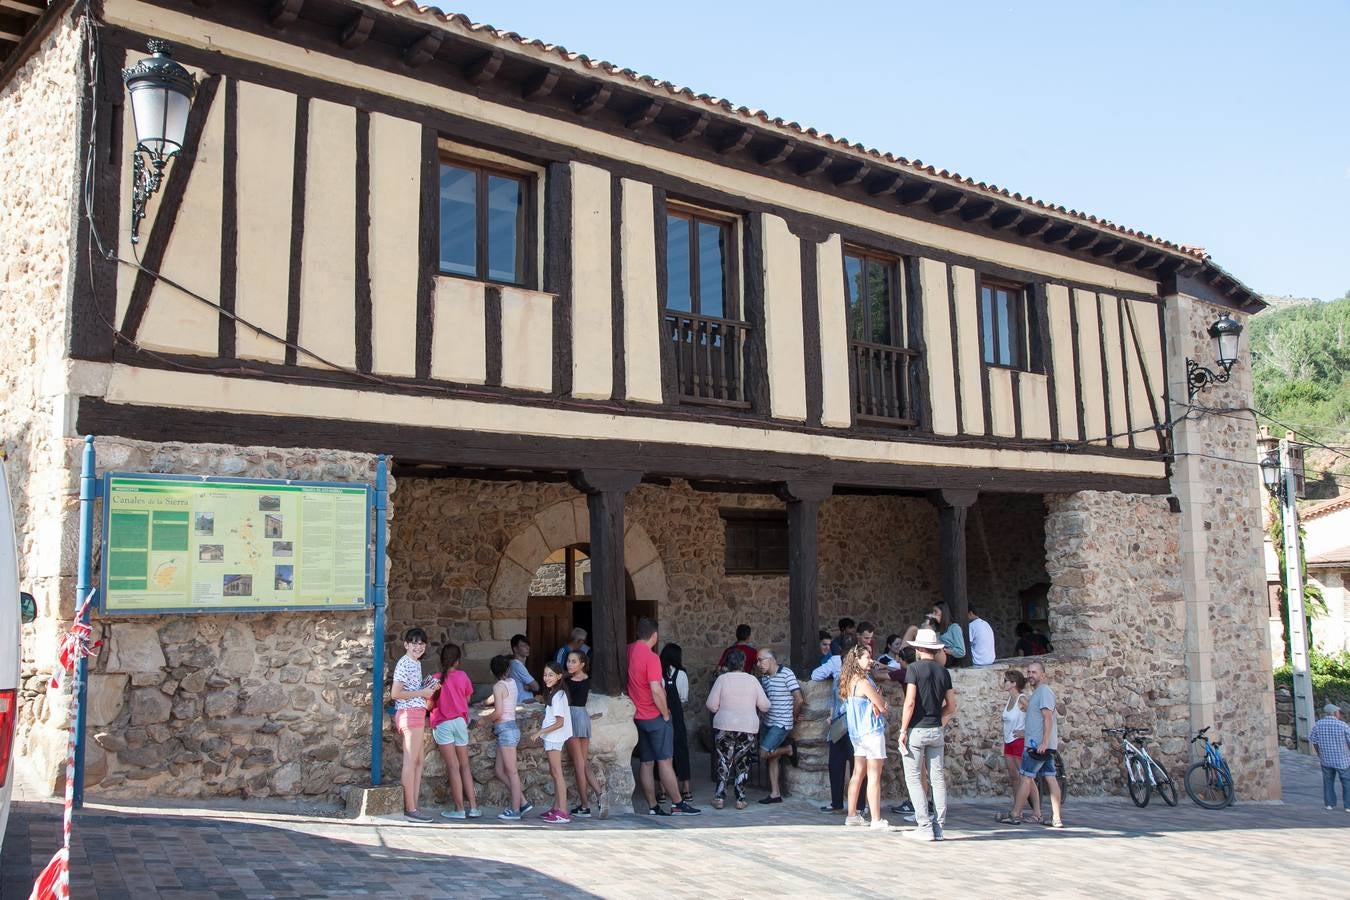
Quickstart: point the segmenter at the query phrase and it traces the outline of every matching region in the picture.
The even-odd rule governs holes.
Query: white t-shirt
[[[393,676],[393,680],[409,692],[420,691],[424,686],[424,678],[420,662],[405,654],[396,665]],[[427,708],[427,699],[423,697],[395,700],[395,709]]]
[[[567,740],[573,736],[570,709],[567,695],[565,690],[558,690],[548,703],[542,723],[543,727],[547,728],[559,720],[563,723],[561,727],[543,736],[546,747],[553,748],[559,748]]]
[[[969,622],[968,626],[971,648],[971,661],[973,666],[987,666],[992,664],[996,659],[994,631],[989,623],[981,618],[975,618]]]

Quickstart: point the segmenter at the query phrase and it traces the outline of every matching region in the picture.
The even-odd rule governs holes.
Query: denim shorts
[[[433,728],[433,739],[437,745],[468,746],[468,729],[466,720],[462,717],[441,722]]]
[[[494,724],[494,734],[500,747],[516,747],[521,741],[521,732],[518,723],[513,720]]]
[[[783,745],[789,734],[789,729],[779,726],[767,725],[762,728],[760,735],[760,741],[761,751],[765,753],[773,752]]]
[[[1030,754],[1031,750],[1026,749],[1022,756],[1019,770],[1021,774],[1027,777],[1034,778],[1038,775],[1043,775],[1047,777],[1057,777],[1057,771],[1054,761],[1054,754],[1050,753],[1044,760],[1036,760]]]

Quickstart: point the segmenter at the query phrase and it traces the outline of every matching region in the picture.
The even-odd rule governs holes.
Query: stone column
[[[592,573],[592,683],[597,692],[613,697],[621,694],[625,686],[626,605],[624,543],[624,504],[626,495],[641,479],[641,473],[629,470],[587,469],[577,473],[574,478],[577,487],[586,492],[590,526],[590,553]]]
[[[954,622],[960,626],[967,651],[966,657],[959,665],[969,665],[971,661],[968,621],[966,526],[968,512],[978,496],[975,490],[941,489],[930,494],[929,499],[939,510],[939,560],[942,596],[950,611]]]
[[[832,494],[833,483],[816,480],[794,480],[783,484],[779,493],[787,503],[788,516],[789,568],[789,643],[792,663],[798,673],[809,673],[812,662],[818,655],[819,616],[817,591],[818,573],[818,514],[821,503]]]

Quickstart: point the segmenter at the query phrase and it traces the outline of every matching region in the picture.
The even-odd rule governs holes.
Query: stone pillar
[[[592,683],[597,692],[613,697],[622,694],[626,683],[626,605],[624,543],[624,503],[626,495],[641,479],[641,473],[629,470],[588,469],[577,473],[574,480],[578,488],[586,492],[590,525],[590,554],[592,570]]]
[[[827,481],[802,480],[786,482],[779,493],[787,501],[789,556],[789,643],[792,663],[798,673],[809,673],[812,662],[818,655],[819,616],[817,591],[818,573],[818,514],[821,503],[832,494],[833,485]]]
[[[939,560],[942,596],[950,611],[953,619],[961,628],[967,652],[965,659],[960,661],[959,665],[969,665],[971,656],[968,629],[968,618],[966,524],[969,508],[976,501],[977,491],[942,489],[932,493],[929,498],[939,511]]]

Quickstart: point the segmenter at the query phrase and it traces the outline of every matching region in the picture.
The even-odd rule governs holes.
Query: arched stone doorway
[[[488,604],[494,623],[494,638],[505,640],[519,632],[531,637],[532,669],[541,667],[560,644],[547,645],[542,641],[553,640],[552,636],[537,638],[529,633],[531,585],[535,584],[540,569],[551,559],[561,559],[566,566],[569,547],[575,562],[577,548],[590,548],[589,513],[585,496],[559,502],[539,510],[530,525],[514,536],[502,554],[488,594]],[[629,628],[631,632],[638,615],[656,615],[667,596],[668,585],[663,563],[651,539],[641,524],[628,519],[625,530],[624,547]],[[553,615],[576,621],[575,599],[565,614],[559,604]],[[561,627],[561,620],[549,625],[550,635]]]

